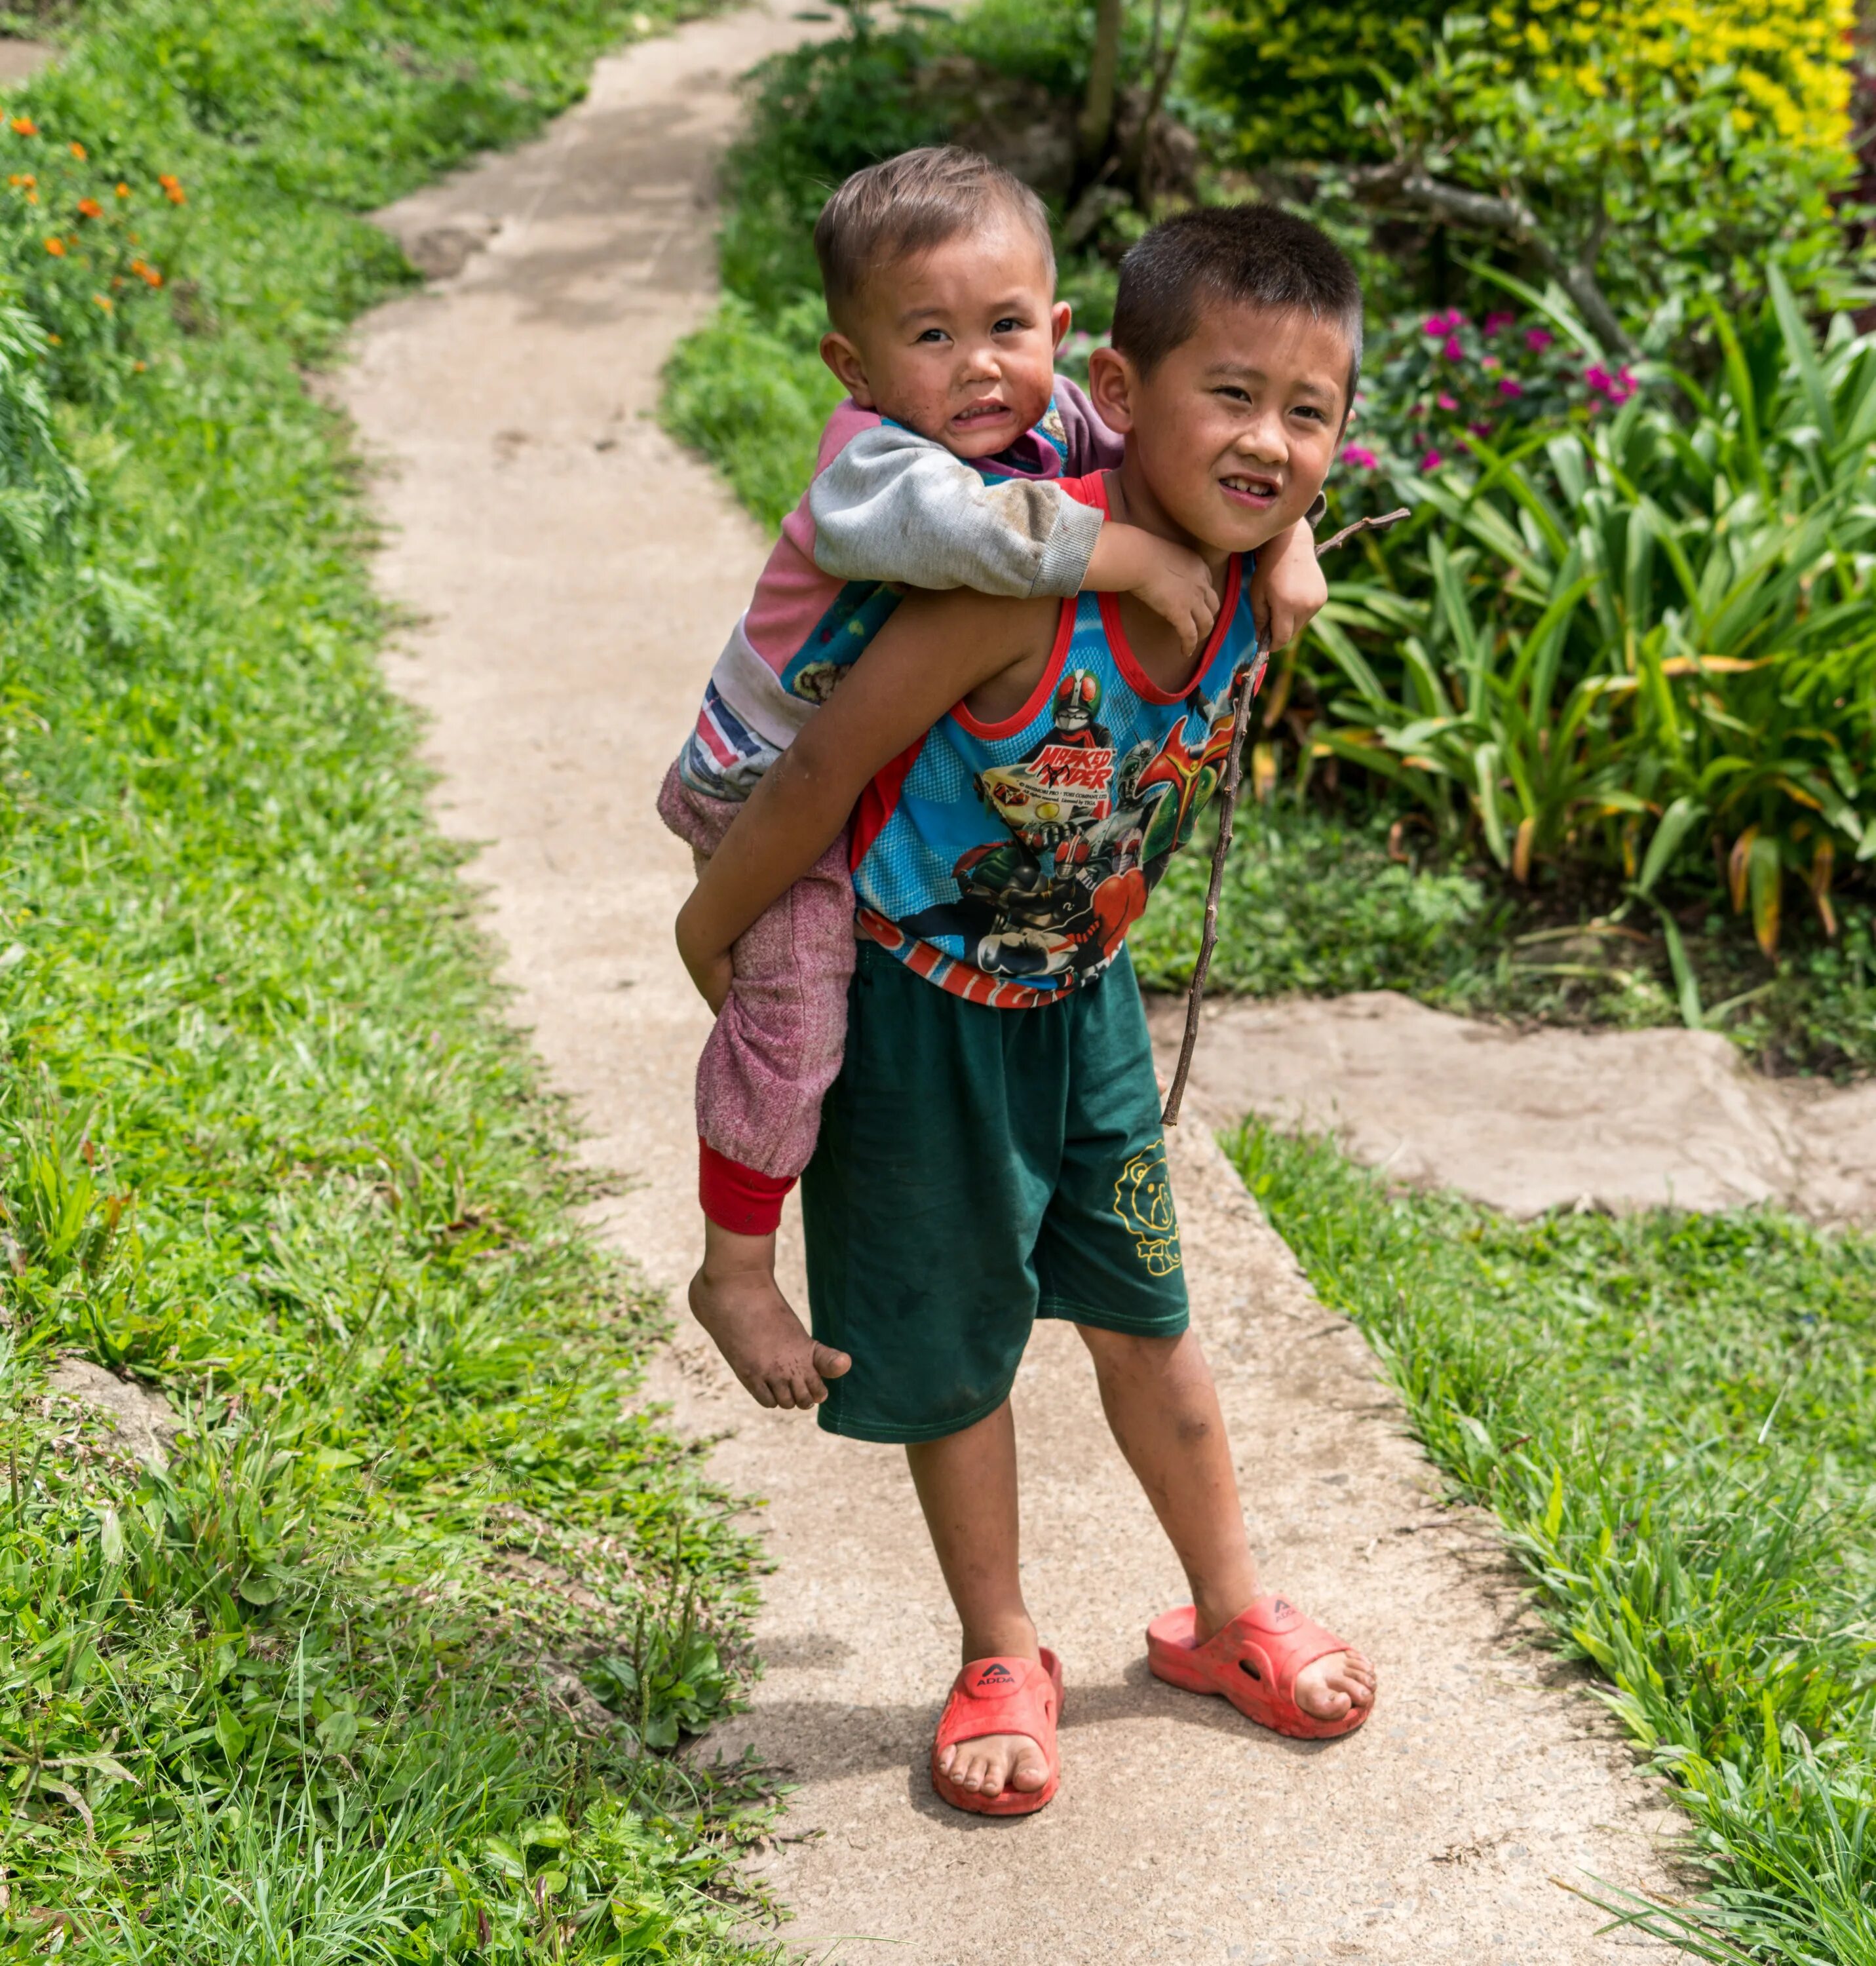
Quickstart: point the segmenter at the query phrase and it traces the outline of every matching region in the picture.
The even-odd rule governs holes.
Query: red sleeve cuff
[[[717,1226],[735,1234],[757,1236],[773,1234],[778,1229],[784,1200],[795,1184],[795,1177],[770,1176],[721,1155],[700,1138],[699,1201],[705,1216]]]

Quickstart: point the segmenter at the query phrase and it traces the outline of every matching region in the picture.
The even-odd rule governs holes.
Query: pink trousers
[[[811,870],[766,911],[732,947],[732,988],[700,1057],[695,1085],[699,1136],[717,1154],[778,1178],[798,1177],[814,1153],[824,1095],[839,1072],[844,1050],[847,991],[855,963],[854,904],[845,831]],[[698,794],[683,785],[674,762],[662,786],[656,807],[666,825],[703,859],[713,853],[742,806]]]

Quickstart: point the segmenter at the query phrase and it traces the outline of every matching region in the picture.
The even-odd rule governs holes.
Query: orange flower
[[[185,194],[179,180],[173,175],[160,175],[159,183],[169,201],[179,206],[185,201]]]
[[[46,338],[50,345],[62,346],[62,337],[56,334],[48,333]]]
[[[101,310],[108,314],[113,311],[114,303],[109,297],[102,294],[95,293],[92,297],[94,302]]]
[[[30,189],[37,184],[36,176],[30,173],[15,173],[9,176],[8,182],[11,186]]]
[[[64,240],[56,237],[48,237],[44,242],[45,249],[48,253],[56,257],[66,256],[66,247]]]
[[[121,199],[127,199],[131,195],[131,190],[127,182],[120,182],[115,188],[115,195]]]
[[[38,134],[37,126],[28,118],[22,116],[11,119],[10,127],[15,134],[24,137],[31,137]]]
[[[80,199],[76,208],[81,217],[88,219],[98,219],[104,217],[104,209],[97,201],[89,197]]]
[[[143,360],[140,359],[134,362],[133,367],[135,372],[141,373],[146,372],[147,365]]]
[[[69,142],[69,147],[71,154],[79,161],[86,161],[88,153],[85,147],[79,142],[75,140]]]
[[[153,289],[163,285],[163,275],[139,257],[130,262],[130,271]]]

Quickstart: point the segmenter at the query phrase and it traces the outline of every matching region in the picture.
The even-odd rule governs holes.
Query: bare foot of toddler
[[[763,1407],[810,1408],[827,1397],[826,1381],[845,1375],[852,1363],[848,1355],[814,1341],[779,1290],[774,1277],[775,1237],[737,1236],[708,1222],[704,1261],[688,1286],[691,1310],[746,1390]]]

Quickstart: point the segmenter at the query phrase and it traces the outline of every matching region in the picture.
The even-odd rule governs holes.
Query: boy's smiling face
[[[1263,545],[1303,517],[1323,485],[1346,421],[1352,350],[1340,328],[1306,313],[1220,300],[1202,301],[1194,332],[1143,377],[1130,359],[1112,349],[1097,350],[1091,364],[1091,395],[1106,422],[1127,437],[1126,485],[1136,508],[1148,493],[1161,518],[1200,550],[1243,553]]]
[[[998,211],[982,226],[876,270],[859,295],[847,327],[823,338],[822,357],[858,402],[911,428],[966,460],[1004,450],[1043,415],[1052,394],[1054,353],[1069,325],[1069,308],[1054,301],[1052,276],[1040,242],[1018,218]]]

